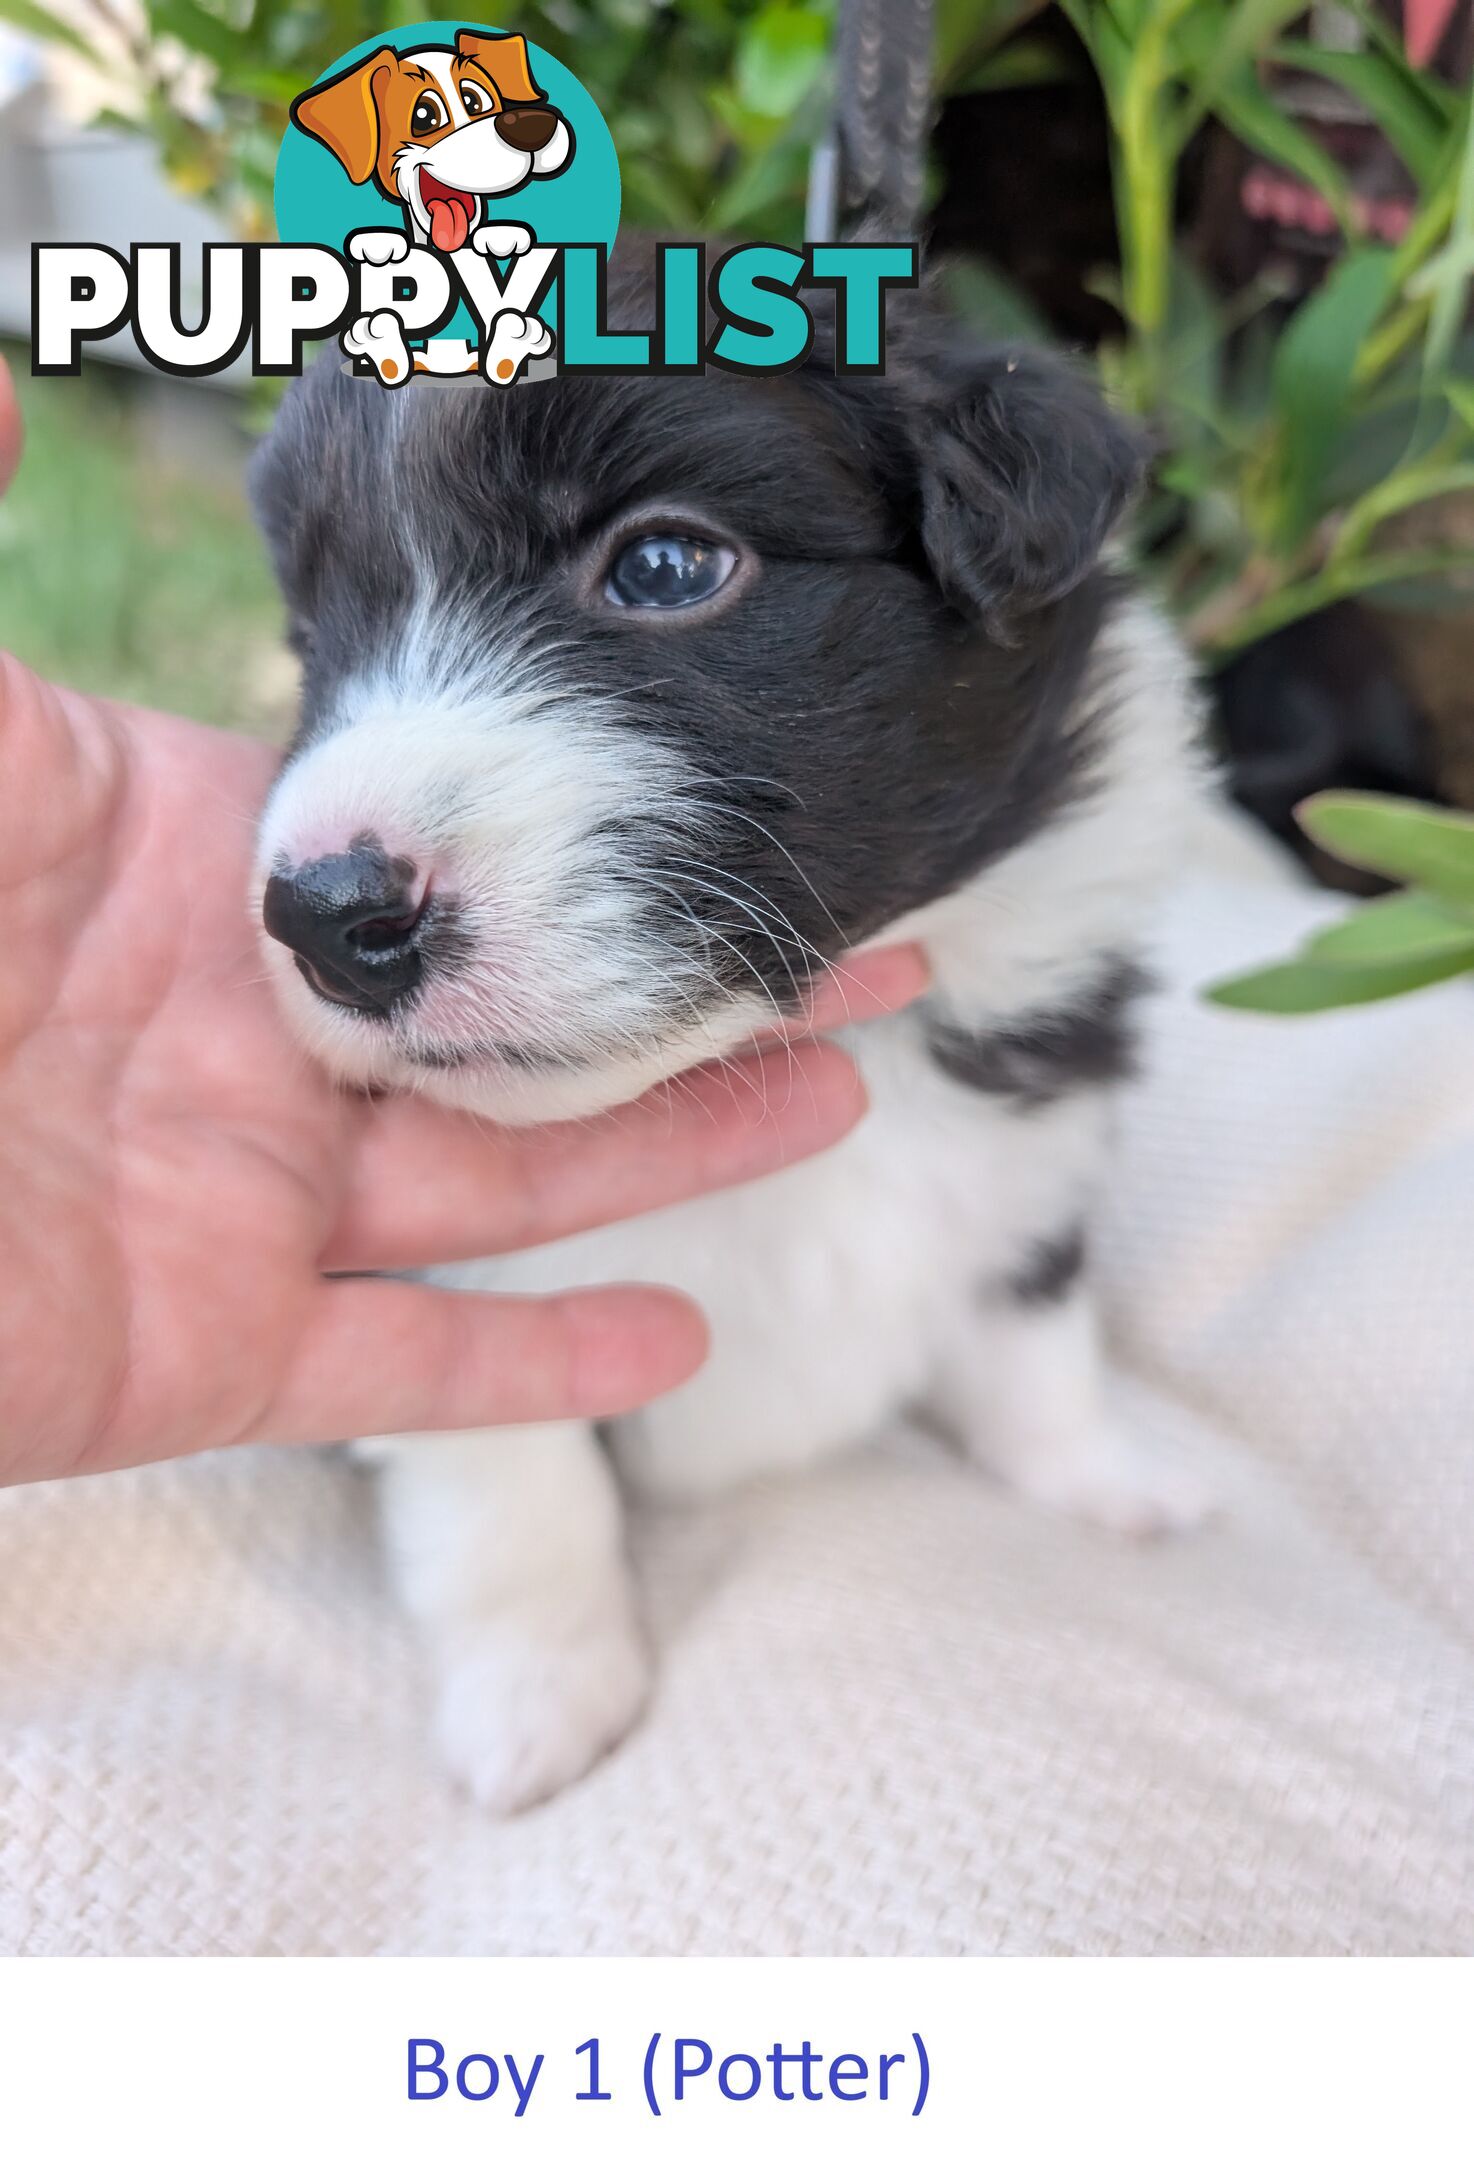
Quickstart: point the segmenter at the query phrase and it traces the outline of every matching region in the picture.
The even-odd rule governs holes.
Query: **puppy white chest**
[[[671,1283],[694,1295],[712,1323],[713,1354],[695,1380],[616,1428],[616,1457],[631,1486],[657,1497],[717,1491],[766,1471],[798,1467],[858,1441],[926,1393],[939,1352],[967,1328],[990,1284],[1016,1261],[1022,1237],[1077,1205],[1100,1139],[1097,1104],[1061,1105],[1030,1121],[1034,1145],[1019,1146],[1019,1110],[967,1091],[938,1073],[926,1052],[922,1022],[908,1017],[867,1028],[849,1043],[863,1063],[872,1104],[869,1116],[841,1146],[765,1180],[531,1254],[461,1272],[454,1279],[536,1291],[613,1278]]]

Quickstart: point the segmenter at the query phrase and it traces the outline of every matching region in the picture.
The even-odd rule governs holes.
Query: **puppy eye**
[[[420,94],[413,108],[410,121],[412,135],[423,135],[445,125],[448,119],[448,114],[439,96],[429,91]]]
[[[642,536],[625,547],[612,564],[605,586],[605,598],[616,605],[669,610],[692,606],[713,596],[728,581],[737,560],[731,548],[691,537],[659,534]]]
[[[490,102],[485,93],[473,83],[465,83],[460,86],[461,103],[469,115],[476,116],[490,110]]]

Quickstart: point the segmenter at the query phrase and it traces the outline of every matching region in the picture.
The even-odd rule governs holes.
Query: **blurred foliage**
[[[280,602],[264,554],[251,533],[240,489],[233,399],[218,393],[187,409],[189,428],[183,438],[171,387],[141,386],[117,370],[91,369],[74,381],[28,379],[22,353],[10,354],[26,421],[26,447],[19,473],[0,505],[0,647],[14,650],[41,673],[71,687],[176,710],[210,722],[278,735],[289,717],[294,673],[283,652]]]
[[[1324,51],[1290,35],[1305,12],[1297,0],[1060,0],[1100,83],[1112,122],[1114,199],[1122,265],[1099,272],[1125,327],[1100,357],[1113,394],[1148,421],[1160,450],[1158,487],[1138,527],[1142,563],[1200,651],[1216,658],[1338,598],[1389,591],[1400,601],[1437,598],[1470,559],[1450,547],[1391,539],[1404,513],[1474,484],[1474,391],[1461,338],[1474,262],[1474,99],[1413,68],[1367,0],[1348,0],[1367,32],[1360,52]],[[608,117],[621,155],[627,214],[634,223],[687,231],[731,230],[790,242],[800,236],[807,157],[829,110],[835,0],[535,0],[508,13],[533,40],[569,59]],[[130,17],[116,0],[81,0],[63,24],[38,0],[0,0],[0,17],[91,55],[120,90],[116,116],[151,133],[178,184],[220,204],[248,234],[269,229],[271,170],[291,97],[351,46],[379,30],[444,15],[443,0],[145,0]],[[1180,165],[1208,122],[1319,190],[1343,229],[1346,247],[1320,288],[1292,314],[1270,286],[1224,297],[1212,290],[1175,239]],[[1290,64],[1332,81],[1361,104],[1407,164],[1418,198],[1405,238],[1389,247],[1363,234],[1347,176],[1265,87],[1265,63]],[[1042,0],[936,0],[937,96],[1041,80],[1062,66],[1058,44],[1039,37]],[[953,293],[995,331],[1024,325],[1028,312],[987,271],[961,269]]]
[[[733,230],[786,242],[801,237],[808,154],[826,114],[835,0],[518,0],[505,22],[569,62],[608,118],[620,157],[627,213],[635,223],[684,231]],[[384,30],[454,16],[440,0],[138,0],[136,18],[120,0],[81,0],[64,21],[40,0],[0,0],[0,20],[65,45],[91,62],[118,90],[104,117],[115,125],[146,130],[157,142],[167,170],[182,188],[220,205],[247,237],[270,229],[273,166],[292,98],[350,48]],[[938,89],[943,94],[983,85],[1002,41],[1034,8],[1033,0],[937,0]]]
[[[1313,796],[1296,813],[1316,844],[1351,863],[1401,883],[1405,889],[1368,903],[1314,936],[1293,959],[1217,984],[1210,993],[1215,1002],[1231,1008],[1284,1015],[1309,1013],[1384,1000],[1474,971],[1474,817],[1389,797],[1347,791]]]
[[[1409,547],[1387,537],[1401,513],[1474,485],[1474,395],[1462,333],[1474,260],[1474,98],[1412,68],[1369,6],[1352,1],[1369,39],[1360,53],[1324,51],[1286,36],[1304,8],[1295,0],[1062,0],[1096,69],[1110,114],[1121,273],[1113,292],[1126,332],[1101,355],[1106,378],[1123,402],[1149,419],[1162,449],[1158,495],[1142,531],[1150,570],[1199,649],[1221,656],[1335,600],[1392,589],[1401,602],[1446,592],[1450,574],[1474,568],[1474,556],[1436,545]],[[1216,119],[1250,149],[1313,186],[1331,207],[1345,244],[1320,287],[1287,318],[1282,296],[1269,285],[1223,298],[1212,291],[1173,238],[1179,166],[1206,120]],[[1263,87],[1266,60],[1327,76],[1352,95],[1404,159],[1418,198],[1405,237],[1393,247],[1365,237],[1348,180],[1320,142],[1291,118]]]

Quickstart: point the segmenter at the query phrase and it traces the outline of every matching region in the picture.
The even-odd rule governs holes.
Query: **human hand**
[[[839,1139],[864,1108],[858,1074],[840,1050],[811,1040],[771,1047],[589,1124],[513,1133],[411,1098],[374,1102],[344,1094],[303,1058],[276,1012],[244,904],[255,817],[277,762],[265,745],[54,689],[0,655],[0,875],[8,891],[7,935],[0,947],[0,1482],[101,1470],[251,1440],[295,1442],[621,1412],[678,1384],[702,1362],[706,1331],[697,1309],[673,1291],[618,1285],[540,1299],[467,1295],[394,1280],[327,1280],[322,1272],[414,1267],[534,1244],[768,1171]],[[920,954],[907,947],[853,958],[816,999],[812,1027],[898,1008],[925,984]],[[0,482],[14,465],[20,425],[0,362]]]

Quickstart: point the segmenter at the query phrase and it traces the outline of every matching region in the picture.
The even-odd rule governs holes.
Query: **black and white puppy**
[[[302,727],[264,818],[258,860],[272,972],[301,1039],[347,1081],[409,1087],[512,1123],[586,1115],[744,1042],[844,948],[895,936],[925,940],[935,984],[922,1006],[854,1034],[874,1106],[845,1143],[770,1180],[557,1246],[448,1273],[455,1284],[533,1291],[617,1278],[680,1284],[709,1314],[715,1349],[699,1377],[603,1437],[582,1425],[418,1438],[386,1450],[383,1497],[392,1565],[436,1665],[442,1750],[485,1802],[515,1810],[574,1779],[636,1719],[652,1677],[623,1546],[616,1474],[656,1496],[710,1493],[757,1473],[813,1462],[921,1405],[978,1461],[1045,1503],[1136,1533],[1193,1520],[1201,1501],[1180,1469],[1150,1462],[1102,1408],[1085,1223],[1103,1165],[1112,1090],[1130,1068],[1136,941],[1196,786],[1194,693],[1182,654],[1154,614],[1098,556],[1139,472],[1134,439],[1063,362],[1031,351],[966,344],[911,295],[894,300],[887,374],[837,379],[822,347],[784,378],[547,378],[509,391],[419,381],[389,392],[322,364],[291,390],[256,471],[256,498],[287,596],[304,670]]]

